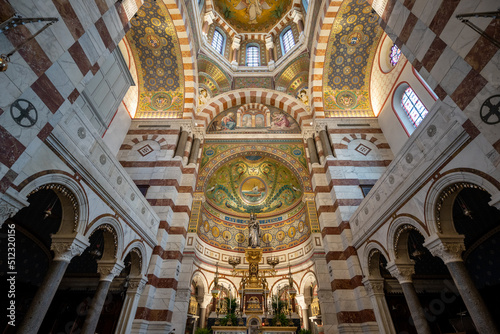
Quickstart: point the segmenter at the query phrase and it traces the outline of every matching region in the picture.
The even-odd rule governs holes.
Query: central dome
[[[297,177],[293,172],[279,161],[267,156],[253,155],[247,155],[243,157],[237,157],[219,166],[209,178],[205,186],[205,194],[208,203],[219,211],[232,215],[247,217],[250,212],[258,213],[264,216],[271,216],[278,215],[287,211],[296,205],[300,200],[303,193],[302,186]]]

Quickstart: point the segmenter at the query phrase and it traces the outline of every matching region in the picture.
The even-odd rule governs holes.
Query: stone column
[[[464,236],[443,237],[443,236],[434,235],[426,239],[424,246],[428,248],[432,255],[441,258],[447,267],[464,302],[479,333],[490,334],[499,333],[489,311],[471,278],[462,259],[461,255],[465,248],[464,241]]]
[[[314,266],[314,270],[316,273],[318,288],[318,296],[320,307],[321,317],[323,325],[324,333],[338,333],[338,327],[337,308],[334,301],[331,286],[331,277],[329,273],[329,268],[324,255],[314,255],[312,259]]]
[[[393,261],[388,263],[387,268],[393,277],[397,279],[401,286],[415,326],[418,334],[431,334],[431,332],[422,307],[412,281],[412,276],[414,273],[414,264],[397,264]]]
[[[205,319],[206,321],[206,316],[207,308],[211,302],[212,296],[211,294],[206,294],[202,297],[198,297],[198,302],[200,306],[200,322],[199,327],[202,328],[206,328],[206,324]]]
[[[315,142],[320,163],[323,164],[323,163],[325,159],[323,148],[323,144],[322,144],[319,136],[315,136]]]
[[[79,235],[74,238],[67,238],[55,236],[52,239],[51,249],[55,254],[54,258],[51,263],[43,281],[36,293],[28,311],[19,329],[19,333],[37,333],[40,327],[48,309],[70,262],[73,257],[81,255],[88,246],[90,242],[84,237]]]
[[[292,13],[293,21],[293,22],[297,24],[299,35],[299,39],[301,42],[305,38],[304,35],[304,27],[303,16],[301,12],[297,10],[296,10]]]
[[[384,334],[396,334],[392,319],[387,305],[383,288],[384,288],[384,278],[364,278],[362,281],[367,291],[373,306],[374,312],[379,329],[379,333]]]
[[[184,151],[185,149],[188,136],[188,132],[186,131],[182,131],[175,151],[174,157],[183,157]]]
[[[307,298],[303,295],[297,295],[296,298],[297,303],[298,303],[302,310],[302,314],[301,314],[303,322],[304,329],[309,329],[308,307],[310,303],[310,298]]]
[[[268,54],[268,62],[269,70],[274,70],[275,66],[274,50],[274,46],[273,39],[272,35],[267,35],[265,38],[266,43],[266,47]]]
[[[82,334],[94,334],[98,323],[103,306],[111,284],[114,278],[123,270],[124,266],[122,262],[115,259],[112,261],[108,261],[102,260],[98,262],[98,272],[100,275],[100,280],[97,289],[91,302],[89,308],[81,333]]]
[[[190,164],[192,163],[196,164],[197,162],[199,152],[200,144],[201,142],[199,138],[195,138],[191,147],[191,151],[188,163]]]
[[[132,325],[136,312],[138,303],[143,290],[147,282],[147,278],[143,277],[135,277],[130,279],[129,284],[118,322],[115,334],[127,334],[131,332]]]
[[[175,299],[173,307],[174,311],[171,319],[172,329],[177,333],[184,333],[185,329],[191,294],[191,279],[194,268],[194,260],[193,256],[185,254],[182,259],[182,263],[179,274],[177,288],[175,294]]]
[[[236,35],[233,39],[232,45],[231,47],[233,52],[232,54],[232,58],[231,65],[233,70],[236,71],[238,68],[239,60],[238,62],[238,57],[239,51],[241,44],[241,37],[240,35]]]
[[[193,137],[192,134],[187,136],[189,137],[187,138],[185,147],[182,159],[184,165],[188,163],[188,161],[190,154],[192,146],[193,141]]]
[[[209,27],[213,22],[215,18],[214,12],[210,11],[206,13],[204,17],[204,22],[202,26],[202,35],[206,37],[208,33]]]
[[[311,137],[307,139],[307,145],[310,157],[311,162],[312,164],[317,163],[319,163],[317,151],[316,152],[316,147],[314,137]]]
[[[319,137],[320,137],[325,157],[333,156],[333,153],[328,136],[328,134],[326,130],[323,130],[319,131]]]

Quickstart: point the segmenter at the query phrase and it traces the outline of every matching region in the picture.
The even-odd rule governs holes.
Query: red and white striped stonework
[[[392,153],[376,120],[366,120],[370,127],[359,127],[355,125],[345,128],[330,123],[328,133],[335,151],[335,159],[326,159],[323,165],[313,165],[311,177],[316,198],[318,217],[326,253],[326,260],[331,271],[331,286],[336,312],[336,320],[339,326],[358,325],[376,322],[373,310],[362,283],[362,272],[357,253],[351,242],[352,238],[349,222],[350,218],[364,198],[360,185],[374,184],[383,173],[393,158]],[[361,144],[369,150],[360,152],[355,149]],[[361,301],[357,303],[344,303],[340,301],[355,300]]]
[[[480,132],[496,150],[500,153],[500,132],[497,125],[489,125],[482,121],[479,112],[484,102],[491,96],[498,94],[500,87],[500,51],[498,47],[457,19],[455,15],[478,12],[489,12],[498,10],[498,0],[486,0],[470,1],[466,0],[448,1],[440,0],[431,2],[426,1],[392,0],[383,1],[368,0],[381,16],[381,26],[402,51],[406,57],[443,102],[453,107],[458,107],[470,121],[465,121],[462,126],[475,138]],[[500,23],[498,19],[486,18],[468,18],[475,24],[496,40],[500,40]]]
[[[194,115],[195,100],[197,83],[197,77],[196,58],[192,51],[195,49],[193,45],[192,33],[188,30],[190,26],[189,21],[190,19],[184,4],[183,1],[177,0],[163,0],[168,10],[174,24],[181,50],[184,73],[184,81],[185,85],[184,90],[185,95],[184,100],[184,104],[183,119],[192,119]]]
[[[195,118],[207,126],[211,121],[215,117],[220,113],[232,107],[252,103],[259,103],[274,106],[283,110],[295,118],[300,125],[305,124],[312,119],[312,115],[306,111],[306,106],[300,101],[289,95],[272,90],[264,89],[243,89],[239,90],[235,90],[227,93],[221,94],[210,100]]]
[[[316,32],[316,37],[313,42],[310,73],[310,82],[312,98],[312,105],[316,118],[325,118],[323,99],[323,72],[325,61],[326,49],[335,18],[342,3],[342,1],[327,1],[323,2],[325,7],[321,8],[317,19]]]
[[[148,282],[139,302],[134,324],[138,326],[165,326],[173,321],[173,311],[177,290],[179,286],[179,271],[181,266],[192,202],[192,195],[197,174],[196,168],[185,167],[183,160],[173,157],[181,129],[165,129],[147,128],[148,123],[134,122],[125,139],[118,156],[120,162],[137,185],[149,186],[146,198],[160,218],[160,227],[157,235],[158,245],[155,247],[148,272]],[[143,156],[138,150],[148,144],[154,151]],[[189,149],[190,145],[186,145],[184,156],[189,155]],[[139,128],[139,123],[146,126]]]
[[[4,193],[31,157],[26,153],[36,148],[48,137],[63,115],[68,112],[84,88],[86,83],[90,80],[124,36],[130,26],[129,22],[130,9],[142,5],[141,0],[131,0],[120,2],[109,0],[92,0],[85,3],[56,0],[40,3],[36,1],[28,1],[20,2],[0,0],[0,15],[3,22],[17,12],[25,17],[57,17],[59,20],[32,40],[25,42],[41,28],[42,24],[30,24],[16,27],[0,35],[0,43],[4,51],[11,50],[25,43],[20,49],[11,56],[11,62],[7,71],[0,73],[0,84],[2,92],[0,103],[0,193]],[[20,98],[30,101],[38,111],[38,121],[32,128],[21,130],[13,121],[8,111],[12,103]],[[125,5],[129,10],[128,14]]]

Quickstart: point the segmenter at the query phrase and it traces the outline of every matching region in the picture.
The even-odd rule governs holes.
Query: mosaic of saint
[[[234,158],[223,164],[208,178],[205,187],[205,195],[209,204],[223,212],[239,216],[247,216],[249,212],[268,214],[278,214],[288,210],[299,203],[303,193],[302,187],[296,175],[282,163],[272,158],[258,155],[249,155]]]
[[[241,112],[239,107],[233,107],[223,112],[213,119],[208,128],[207,133],[243,132],[266,132],[279,133],[283,132],[290,133],[300,133],[300,127],[293,117],[282,111],[271,106],[267,106],[266,110],[246,110]]]
[[[181,51],[174,26],[168,11],[163,3],[149,0],[145,2],[131,21],[132,27],[126,35],[134,57],[137,69],[139,85],[139,103],[135,118],[146,118],[150,117],[161,118],[182,118],[184,99],[184,83]]]
[[[329,39],[325,61],[323,84],[324,104],[327,117],[374,117],[369,98],[369,87],[370,71],[372,66],[377,44],[382,32],[378,24],[378,15],[370,13],[372,9],[366,0],[345,0],[341,7],[333,25]]]
[[[267,32],[291,9],[292,0],[214,0],[215,7],[221,16],[239,32]]]

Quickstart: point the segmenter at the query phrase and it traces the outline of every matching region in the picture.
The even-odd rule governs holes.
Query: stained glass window
[[[293,33],[291,28],[290,28],[282,35],[283,53],[285,54],[290,50],[292,49],[295,44],[294,38],[293,37]]]
[[[215,29],[214,34],[212,41],[212,48],[213,46],[216,50],[218,52],[223,55],[223,46],[224,38],[222,34],[217,30],[216,31]]]
[[[247,62],[247,66],[255,67],[260,65],[259,56],[259,49],[257,46],[251,45],[247,47],[247,56],[246,58]]]
[[[389,56],[390,58],[390,62],[392,66],[395,66],[398,62],[401,56],[401,50],[395,45],[397,44],[393,44],[392,48],[391,46],[391,51]]]
[[[415,93],[410,86],[404,92],[401,102],[401,104],[407,115],[410,120],[415,128],[419,125],[428,113],[428,111]]]

